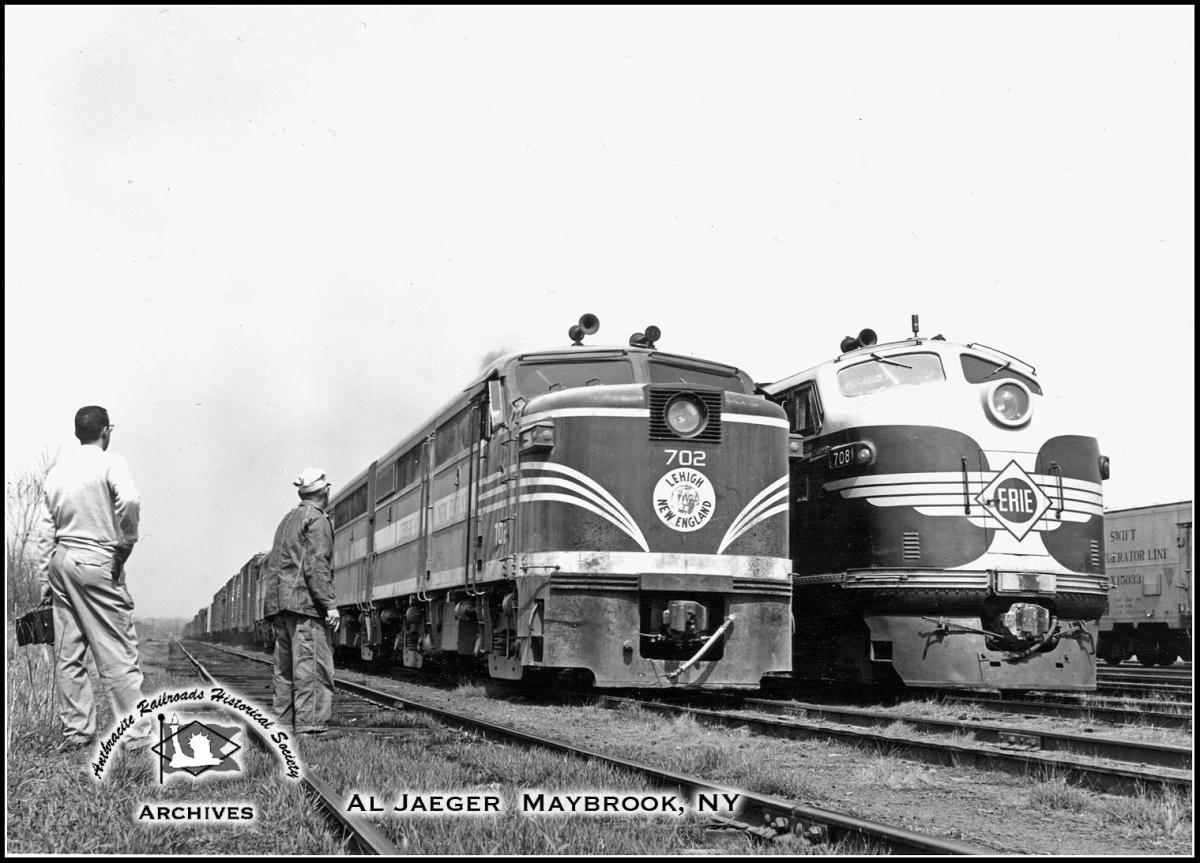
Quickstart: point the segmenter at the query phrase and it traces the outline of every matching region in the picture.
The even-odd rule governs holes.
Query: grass
[[[1101,816],[1106,826],[1128,838],[1149,839],[1153,841],[1181,839],[1190,836],[1192,832],[1194,805],[1194,792],[1190,789],[1186,792],[1167,789],[1163,791],[1140,790],[1133,798],[1105,799],[1101,805]]]
[[[179,779],[160,786],[154,758],[147,753],[113,755],[103,782],[96,783],[86,774],[92,750],[60,755],[54,748],[60,737],[53,703],[49,657],[38,649],[23,652],[11,647],[8,654],[8,850],[15,853],[92,854],[343,854],[347,850],[341,834],[331,831],[298,785],[280,780],[278,760],[246,746],[241,775],[193,783]],[[634,774],[556,754],[498,745],[469,734],[429,726],[428,733],[396,739],[349,734],[336,741],[313,743],[303,750],[304,762],[345,795],[354,790],[390,802],[400,791],[495,791],[507,799],[509,810],[497,816],[427,817],[389,813],[375,822],[403,853],[447,855],[536,854],[683,855],[757,853],[780,854],[828,853],[831,849],[788,836],[769,846],[754,845],[742,832],[715,830],[707,819],[690,811],[682,816],[531,816],[517,812],[519,791],[533,789],[554,792],[603,790],[615,793],[662,793]],[[136,816],[146,802],[153,805],[249,803],[257,809],[257,821],[238,824],[139,823]],[[700,769],[733,766],[750,774],[754,761],[738,750],[728,755],[711,739],[700,748],[701,762],[680,743],[679,761]],[[173,678],[144,664],[146,692],[195,687],[195,679]],[[362,725],[430,725],[425,718],[383,710],[362,716]],[[705,732],[689,717],[676,723],[672,732],[682,741],[692,741]],[[101,690],[97,690],[98,726],[102,730],[113,722]],[[487,696],[486,688],[467,683],[454,696],[467,699]],[[786,777],[780,773],[773,780],[786,791]],[[634,716],[655,719],[639,709]]]
[[[357,739],[308,759],[345,795],[352,791],[374,794],[379,801],[391,801],[402,791],[474,790],[501,794],[507,810],[497,815],[432,818],[398,813],[376,818],[375,824],[406,854],[613,855],[743,853],[794,854],[850,853],[849,846],[811,846],[798,837],[786,837],[769,845],[752,845],[742,833],[712,830],[703,818],[691,812],[684,816],[530,816],[517,813],[520,790],[538,790],[550,793],[589,791],[620,793],[662,793],[632,773],[562,755],[495,744],[467,735],[447,735],[435,744],[407,742],[381,753]],[[672,731],[683,741],[697,729],[685,721]],[[737,755],[721,762],[725,767],[745,761]],[[714,759],[710,748],[701,760]]]
[[[1029,805],[1044,812],[1085,812],[1092,808],[1094,795],[1078,787],[1067,782],[1064,778],[1056,776],[1039,781],[1029,791]]]
[[[1087,813],[1098,819],[1103,829],[1124,839],[1159,844],[1185,840],[1191,836],[1195,795],[1190,789],[1186,792],[1171,789],[1155,790],[1142,789],[1132,796],[1115,797],[1090,793],[1070,784],[1060,776],[1050,776],[1035,783],[1029,791],[1028,802],[1030,806],[1047,813]]]
[[[55,751],[62,735],[54,706],[51,662],[47,647],[17,648],[10,635],[7,654],[7,851],[13,853],[92,854],[335,854],[344,852],[341,836],[332,834],[297,784],[278,780],[279,762],[248,745],[243,751],[243,771],[231,778],[215,778],[195,783],[179,780],[160,785],[153,755],[146,753],[112,755],[102,783],[92,780],[88,767],[95,750]],[[243,801],[256,807],[257,821],[235,823],[167,824],[137,820],[142,804],[147,803],[209,805]],[[194,686],[194,680],[167,677],[163,672],[145,668],[145,692]],[[99,731],[112,726],[112,715],[93,669]]]
[[[890,755],[882,755],[873,759],[859,770],[866,782],[895,790],[910,790],[928,787],[931,783],[928,768]]]

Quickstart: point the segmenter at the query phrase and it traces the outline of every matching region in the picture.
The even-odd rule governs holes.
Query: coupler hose
[[[712,646],[728,629],[733,623],[736,616],[730,613],[719,628],[708,638],[695,655],[674,671],[666,673],[666,677],[672,680],[688,669],[695,663],[701,659]]]

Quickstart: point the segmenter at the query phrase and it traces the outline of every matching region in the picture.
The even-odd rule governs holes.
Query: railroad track
[[[1076,700],[1061,700],[1053,697],[1036,700],[1011,698],[997,694],[977,693],[943,693],[942,701],[983,706],[995,712],[1014,714],[1071,718],[1086,718],[1118,724],[1139,723],[1161,728],[1192,728],[1192,713],[1161,709],[1168,706],[1162,702],[1145,702],[1139,705],[1117,706],[1111,703],[1083,702]]]
[[[1122,666],[1118,667],[1102,667],[1097,670],[1097,680],[1134,680],[1140,682],[1191,682],[1193,677],[1191,668],[1165,668],[1131,667]]]
[[[341,830],[351,849],[360,854],[399,855],[401,851],[373,825],[349,815],[334,789],[312,771],[305,770],[300,781],[310,795],[314,797],[329,820]],[[172,642],[171,647],[182,652],[195,672],[210,683],[223,685],[263,704],[270,704],[270,695],[264,698],[263,675],[248,675],[231,662],[218,659],[212,670],[182,643]],[[245,727],[264,750],[271,748],[266,732],[252,723],[244,723]],[[270,677],[266,674],[267,690],[269,694]],[[180,671],[178,667],[169,666],[167,670]],[[346,708],[344,701],[339,707]]]
[[[1052,732],[971,721],[937,720],[873,709],[839,707],[739,697],[721,699],[721,709],[691,706],[672,701],[580,693],[584,697],[611,706],[626,704],[677,715],[687,715],[705,724],[747,728],[757,734],[774,737],[834,739],[892,752],[897,750],[934,764],[965,765],[1020,774],[1041,773],[1059,776],[1096,791],[1129,795],[1152,789],[1190,789],[1192,756],[1189,748],[1061,732]],[[899,722],[908,726],[904,735],[868,730],[892,726]],[[785,718],[768,718],[731,712],[729,708],[772,713]],[[1066,754],[1123,763],[1087,763],[1061,757]],[[934,739],[911,737],[912,732],[935,735]],[[955,734],[962,736],[956,741],[935,738]],[[702,701],[711,704],[715,699],[705,697]]]
[[[817,843],[859,840],[895,853],[916,854],[989,854],[992,850],[855,817],[842,813],[740,789],[717,785],[701,778],[665,770],[629,759],[610,755],[447,710],[350,681],[338,679],[334,681],[339,690],[372,703],[376,707],[419,712],[433,718],[439,724],[468,731],[505,744],[553,751],[632,773],[654,785],[680,793],[687,799],[698,793],[739,794],[741,807],[735,819],[714,819],[724,826],[734,826],[765,840],[790,833]],[[213,645],[204,645],[204,653],[218,652],[246,663],[270,666],[270,661]],[[227,670],[226,679],[243,678],[248,686],[261,686],[262,675],[252,675],[235,667]],[[355,831],[368,826],[351,819],[344,827],[348,831]],[[244,697],[253,697],[250,691],[244,691]]]
[[[1117,697],[1136,696],[1156,696],[1161,699],[1166,699],[1184,701],[1191,701],[1192,689],[1190,684],[1184,685],[1171,683],[1098,680],[1097,687],[1097,694],[1111,694]]]

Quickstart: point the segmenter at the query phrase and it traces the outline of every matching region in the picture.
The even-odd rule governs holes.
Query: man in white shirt
[[[125,585],[123,567],[137,541],[140,501],[125,459],[108,451],[113,426],[104,407],[86,406],[75,414],[75,434],[82,446],[60,460],[46,476],[39,541],[39,576],[44,598],[52,598],[55,635],[56,679],[65,748],[78,748],[92,744],[96,731],[94,696],[84,661],[89,647],[108,693],[116,722],[132,712],[138,721],[124,736],[126,749],[138,749],[153,743],[148,720],[136,716],[143,678],[139,665],[137,640],[133,622],[133,601]]]

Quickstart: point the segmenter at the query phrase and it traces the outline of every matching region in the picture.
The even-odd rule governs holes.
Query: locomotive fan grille
[[[1101,561],[1099,542],[1095,540],[1090,540],[1090,560],[1093,569],[1097,571],[1100,569]]]
[[[650,429],[649,436],[651,440],[685,440],[703,442],[720,443],[722,434],[721,424],[722,391],[708,391],[683,387],[651,387],[648,392],[650,420]],[[665,412],[667,404],[672,398],[681,393],[687,393],[702,401],[707,411],[707,421],[700,433],[683,439],[671,429],[666,420]]]
[[[919,560],[921,556],[920,543],[920,536],[919,532],[904,532],[902,536],[903,544],[903,556],[905,560]]]

